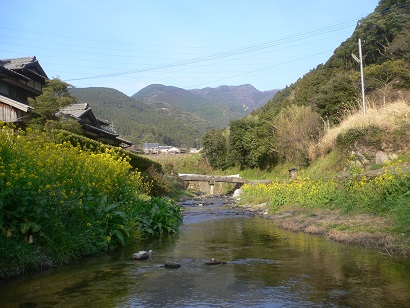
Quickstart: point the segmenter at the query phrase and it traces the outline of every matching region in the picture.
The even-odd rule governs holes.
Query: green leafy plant
[[[160,235],[177,232],[179,225],[182,220],[181,207],[170,199],[157,198],[153,198],[148,201],[140,201],[138,205],[135,208],[133,214],[139,224],[145,235],[149,236]]]

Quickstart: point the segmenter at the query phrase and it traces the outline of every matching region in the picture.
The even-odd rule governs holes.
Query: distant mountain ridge
[[[211,88],[209,87],[201,89],[197,89],[189,90],[193,93],[207,100],[212,101],[222,101],[226,104],[238,105],[239,104],[246,104],[249,108],[250,111],[257,109],[262,106],[270,100],[279,90],[261,91],[257,90],[256,88],[249,84],[244,85],[236,86],[229,86],[223,85],[216,88]]]
[[[158,84],[152,84],[142,89],[130,97],[115,89],[107,88],[76,88],[70,89],[70,93],[81,103],[88,103],[96,115],[113,123],[115,129],[120,136],[129,140],[140,146],[145,142],[157,142],[168,145],[192,147],[198,147],[204,133],[213,128],[224,128],[232,121],[244,117],[252,110],[265,103],[274,96],[277,90],[262,92],[250,85],[236,86],[222,86],[214,89],[210,88],[190,90]],[[248,107],[243,109],[244,104]]]
[[[180,88],[171,86],[167,86],[159,84],[152,84],[142,89],[133,95],[132,98],[140,99],[145,102],[165,102],[182,109],[195,110],[195,106],[206,104],[211,105],[218,105],[228,107],[235,111],[240,111],[245,103],[249,112],[262,106],[274,96],[280,90],[260,91],[248,84],[237,86],[231,86],[223,85],[216,88],[208,88],[187,90]]]

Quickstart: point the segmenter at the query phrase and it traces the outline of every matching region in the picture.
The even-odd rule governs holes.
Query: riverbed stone
[[[378,151],[377,153],[376,151],[375,158],[375,163],[378,164],[383,164],[389,160],[389,157],[387,153],[382,151]]]
[[[140,251],[136,253],[132,254],[131,259],[134,260],[144,260],[148,259],[151,255],[152,254],[152,250],[147,251],[149,252],[145,251]]]
[[[181,264],[174,262],[170,261],[166,261],[164,265],[165,268],[174,269],[180,268],[181,266]]]
[[[242,191],[242,189],[236,189],[233,194],[232,196],[235,200],[236,199],[240,198]]]

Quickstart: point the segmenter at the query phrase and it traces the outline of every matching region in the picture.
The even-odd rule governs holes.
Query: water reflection
[[[215,207],[193,207],[188,210],[179,234],[160,240],[155,240],[145,245],[137,245],[106,256],[87,260],[45,273],[32,275],[0,286],[0,302],[6,307],[45,307],[49,306],[74,307],[84,306],[121,307],[287,307],[313,306],[318,307],[340,306],[353,307],[405,307],[410,301],[410,263],[406,261],[392,261],[375,252],[356,247],[351,247],[327,242],[321,238],[286,232],[275,228],[269,220],[248,216],[230,209],[220,211]],[[138,262],[130,260],[130,254],[141,249],[152,249],[156,252],[150,260]],[[167,261],[174,261],[182,264],[180,269],[167,269],[162,266]],[[212,257],[227,263],[218,265],[205,265]]]

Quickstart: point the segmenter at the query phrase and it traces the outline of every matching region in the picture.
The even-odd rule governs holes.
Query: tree
[[[213,129],[206,133],[202,140],[202,144],[203,148],[202,152],[208,162],[213,168],[220,169],[226,169],[227,142],[227,138],[225,133],[223,130]]]
[[[261,120],[260,120],[251,124],[243,137],[243,142],[246,147],[248,151],[245,162],[247,167],[252,168],[266,169],[276,163],[277,159],[277,151],[273,143],[273,127],[270,122]]]
[[[241,169],[246,167],[246,156],[248,155],[248,151],[245,145],[244,146],[243,138],[245,134],[249,127],[246,118],[230,122],[229,146],[229,155],[228,160],[230,165],[239,165]]]
[[[56,78],[46,81],[46,85],[43,89],[43,93],[35,98],[36,99],[29,98],[29,103],[33,110],[34,118],[29,122],[33,126],[45,127],[47,129],[63,129],[77,134],[81,134],[83,133],[81,125],[78,121],[64,114],[59,114],[60,109],[75,103],[76,99],[68,93],[68,89],[71,85]]]
[[[393,61],[389,60],[379,65],[377,64],[366,67],[364,71],[365,76],[367,80],[367,87],[378,91],[382,93],[383,97],[383,106],[385,106],[387,93],[390,87],[393,87],[398,89],[403,88],[410,88],[410,72],[409,65],[403,60],[397,60]]]
[[[60,109],[72,104],[76,102],[76,100],[68,91],[68,87],[71,87],[71,85],[67,83],[62,81],[58,78],[53,78],[55,79],[47,80],[46,85],[43,89],[43,93],[34,99],[29,98],[29,104],[33,109],[33,113],[43,121],[44,124],[48,120],[54,120],[54,121],[59,119],[58,112]]]
[[[333,122],[338,122],[340,119],[340,111],[344,109],[342,108],[356,99],[358,95],[358,90],[355,86],[354,79],[347,72],[341,71],[335,71],[332,76],[327,82],[322,85],[318,94],[313,98],[316,106],[317,110],[323,118],[329,118]]]
[[[272,143],[273,139],[273,127],[269,122],[256,116],[249,116],[249,117],[231,122],[230,126],[229,143],[227,162],[231,165],[238,165],[241,169],[248,168],[258,168],[263,169],[269,167],[275,160],[275,150]]]
[[[308,150],[310,145],[318,140],[322,127],[322,123],[318,114],[312,110],[310,106],[297,106],[293,105],[283,109],[275,119],[275,144],[277,147],[281,160],[304,166],[308,165],[309,161],[309,154]]]

